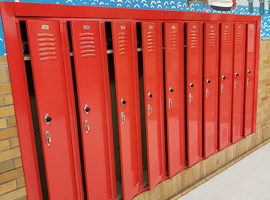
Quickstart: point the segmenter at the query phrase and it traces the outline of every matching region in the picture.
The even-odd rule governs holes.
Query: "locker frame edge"
[[[233,22],[256,23],[257,29],[255,39],[256,37],[255,80],[255,91],[253,125],[252,133],[256,133],[257,100],[258,92],[258,79],[260,44],[260,26],[261,16],[236,15],[205,13],[198,13],[181,11],[176,13],[176,11],[144,10],[140,9],[115,8],[84,6],[63,5],[51,4],[28,3],[6,2],[0,2],[0,6],[4,33],[10,77],[17,123],[18,132],[20,143],[20,147],[22,158],[27,194],[29,200],[35,200],[42,199],[41,183],[40,182],[34,135],[32,125],[32,118],[28,93],[26,74],[24,63],[20,30],[18,24],[18,17],[37,18],[58,18],[61,24],[60,29],[67,28],[62,26],[62,18],[76,18],[79,20],[84,20],[78,18],[115,19],[130,19],[130,21],[149,20],[163,21],[194,21],[194,14],[204,22],[211,22],[215,21],[222,22]],[[69,80],[70,76],[69,66],[65,66]],[[68,103],[70,109],[70,104],[73,104],[73,99],[71,96]],[[83,199],[82,194],[79,194],[78,199]],[[104,76],[108,76],[108,72],[104,72]],[[110,133],[111,130],[109,122],[108,127]],[[80,176],[80,172],[77,171],[77,176]],[[147,190],[144,187],[140,192]],[[63,46],[63,51],[67,51]],[[75,112],[71,108],[70,112]],[[66,60],[65,55],[62,59]],[[110,107],[105,109],[109,111]],[[71,94],[72,90],[67,93]],[[110,144],[113,144],[110,139]],[[111,159],[114,157],[111,154]],[[111,118],[107,116],[109,120]]]

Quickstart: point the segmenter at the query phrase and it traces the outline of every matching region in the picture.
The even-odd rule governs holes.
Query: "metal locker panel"
[[[99,24],[98,22],[72,21],[71,26],[72,41],[76,79],[79,111],[80,117],[82,144],[83,148],[84,164],[86,185],[87,195],[88,199],[112,199],[109,158],[108,139],[106,124],[106,117],[104,93],[104,87],[102,65],[101,45]]]
[[[186,68],[186,72],[187,110],[187,124],[188,160],[188,165],[189,167],[200,161],[202,158],[202,88],[202,79],[203,73],[202,56],[202,48],[203,32],[201,23],[187,23],[186,28],[186,60],[187,64]]]
[[[240,140],[243,136],[243,119],[244,111],[243,113],[244,105],[244,93],[245,71],[245,42],[246,28],[244,23],[235,23],[234,34],[234,56],[233,87],[233,100],[232,121],[232,143],[234,143]]]
[[[162,179],[165,172],[165,148],[164,137],[163,112],[164,108],[163,87],[163,83],[162,54],[162,47],[161,28],[160,24],[153,22],[142,22],[142,40],[143,60],[144,82],[144,86],[146,126],[147,144],[148,166],[148,173],[149,189],[152,190]]]
[[[218,121],[218,83],[219,75],[218,77],[219,71],[219,24],[215,23],[205,23],[204,26],[204,86],[204,144],[204,157],[206,158],[213,154],[217,151]]]
[[[116,92],[118,116],[120,147],[121,163],[122,181],[123,195],[124,199],[132,199],[139,191],[139,168],[142,167],[142,163],[139,162],[138,156],[138,152],[140,152],[137,147],[138,147],[137,134],[141,134],[137,131],[135,103],[135,93],[134,68],[135,66],[134,60],[138,58],[133,57],[133,51],[137,52],[137,48],[132,40],[132,27],[131,22],[112,22],[112,33],[114,57],[114,63],[116,87]]]
[[[219,151],[230,145],[231,137],[231,121],[232,99],[232,85],[233,79],[232,81],[233,65],[233,25],[230,23],[222,23],[220,29],[220,74],[219,103]]]
[[[168,165],[169,177],[173,176],[185,168],[185,113],[184,82],[184,23],[164,23],[165,55],[165,79],[166,97],[167,131]]]
[[[255,47],[256,33],[255,35],[256,25],[254,24],[247,24],[247,28],[246,53],[246,67],[245,72],[246,76],[245,85],[245,109],[244,114],[245,112],[244,119],[244,137],[245,137],[252,134],[253,133],[252,128],[253,128],[254,104],[254,95],[255,85],[254,81],[255,77]]]
[[[70,126],[66,90],[62,54],[61,47],[59,22],[45,21],[35,21],[29,20],[27,23],[27,28],[32,67],[36,98],[41,137],[42,141],[47,184],[49,197],[51,199],[77,199],[74,170],[70,132]]]

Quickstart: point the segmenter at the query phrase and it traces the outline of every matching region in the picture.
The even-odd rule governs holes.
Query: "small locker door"
[[[247,24],[247,34],[246,61],[246,67],[245,72],[246,76],[245,85],[245,103],[244,130],[244,135],[245,137],[253,133],[252,130],[253,125],[254,107],[254,84],[255,64],[255,29],[255,24]]]
[[[245,70],[245,30],[246,32],[245,27],[246,25],[242,23],[235,23],[234,34],[235,41],[234,42],[234,56],[233,87],[233,100],[232,121],[232,143],[234,143],[240,140],[243,136],[243,119],[244,111],[243,113],[244,105],[244,92]]]
[[[204,26],[204,95],[204,153],[204,157],[206,158],[213,154],[217,151],[218,121],[218,84],[219,62],[219,25],[215,23],[205,23]]]
[[[106,115],[105,106],[103,77],[102,66],[102,58],[101,51],[102,45],[100,39],[100,31],[98,22],[86,22],[72,21],[71,26],[72,44],[73,48],[76,79],[79,111],[80,117],[82,144],[83,148],[84,164],[86,185],[87,195],[88,199],[112,199],[109,157],[108,140],[106,124]]]
[[[186,69],[186,75],[187,107],[187,124],[188,154],[188,165],[189,167],[200,161],[202,157],[202,88],[202,75],[203,70],[202,61],[202,42],[203,38],[202,23],[187,23],[187,28],[186,39],[187,37],[186,46],[187,53],[186,56],[186,60],[187,64]]]
[[[59,22],[45,21],[35,21],[29,20],[27,23],[27,28],[32,67],[39,122],[39,123],[43,149],[45,167],[49,199],[77,199],[75,183],[73,159],[70,132],[70,126],[66,90],[63,64],[61,46]]]
[[[139,191],[139,169],[143,164],[139,162],[138,155],[139,152],[137,139],[140,132],[138,132],[137,128],[135,104],[135,82],[134,78],[135,58],[132,56],[135,50],[137,55],[137,48],[132,38],[132,27],[131,22],[112,22],[112,33],[114,56],[115,79],[116,83],[116,92],[119,128],[120,148],[121,161],[122,181],[123,195],[124,199],[132,199]]]
[[[233,79],[232,81],[233,65],[233,27],[231,23],[222,23],[220,29],[220,80],[219,113],[219,151],[230,145],[231,133],[231,120],[232,100],[232,85]]]
[[[148,166],[149,182],[149,190],[153,189],[162,179],[165,174],[165,152],[164,129],[164,113],[163,82],[162,55],[162,33],[160,24],[153,22],[142,22],[142,40],[143,60],[145,103],[145,107],[147,143]]]
[[[184,23],[165,23],[164,27],[165,49],[165,69],[166,107],[167,121],[168,163],[169,176],[172,177],[173,176],[185,168],[185,124],[184,85]]]

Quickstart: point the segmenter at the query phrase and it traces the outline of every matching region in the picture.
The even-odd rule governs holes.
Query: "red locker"
[[[98,22],[87,22],[71,21],[71,27],[72,41],[77,88],[78,102],[80,118],[84,161],[85,175],[87,194],[88,199],[112,199],[112,193],[110,175],[109,153],[108,144],[108,134],[106,126],[106,117],[103,80],[102,61],[101,49],[102,45],[100,41],[100,31]]]
[[[134,71],[137,66],[135,66],[135,61],[138,57],[133,57],[133,51],[137,51],[136,45],[133,41],[132,34],[133,31],[131,22],[112,22],[112,33],[114,56],[114,63],[116,87],[116,91],[117,103],[120,145],[121,165],[123,195],[124,199],[132,199],[139,191],[139,174],[142,170],[142,164],[138,158],[140,151],[138,148],[137,134],[140,134],[137,129],[138,125],[136,120],[135,99],[135,78]]]
[[[232,121],[232,143],[234,143],[240,140],[243,136],[243,120],[244,110],[243,112],[244,106],[244,98],[245,66],[245,45],[246,25],[242,23],[235,23],[234,34],[235,41],[234,42],[234,66],[233,77],[234,75],[233,84],[233,100]]]
[[[203,48],[202,44],[203,36],[203,28],[201,23],[187,23],[186,42],[186,60],[187,64],[186,68],[186,72],[187,110],[187,122],[188,158],[188,165],[189,167],[199,162],[202,158],[202,88],[202,75],[203,77],[202,52]]]
[[[219,71],[219,24],[215,23],[205,23],[204,26],[204,95],[204,153],[204,157],[206,158],[213,154],[217,151],[218,121],[218,81],[219,75],[218,77]]]
[[[256,37],[255,32],[256,28],[255,24],[247,24],[247,35],[246,46],[247,44],[246,51],[246,67],[245,72],[246,76],[245,85],[245,109],[244,114],[245,112],[244,119],[244,137],[245,137],[253,133],[252,130],[253,126],[254,106],[254,99],[255,81],[254,83],[255,75],[255,43]]]
[[[233,76],[232,78],[233,68],[233,25],[230,23],[222,23],[220,29],[220,85],[219,108],[219,151],[230,145],[231,137],[231,125],[232,95],[232,88]]]
[[[33,75],[39,122],[43,151],[49,199],[77,199],[72,151],[69,116],[66,91],[64,72],[61,46],[59,22],[45,21],[35,21],[29,20],[27,23],[27,28]]]
[[[169,177],[173,176],[185,168],[185,108],[184,101],[185,103],[184,94],[184,23],[165,23],[164,27],[165,49],[165,69],[166,107],[167,121],[168,163]]]
[[[148,173],[149,189],[151,190],[162,180],[165,175],[166,166],[165,161],[165,152],[164,129],[164,112],[163,84],[162,49],[162,35],[161,24],[154,22],[142,22],[142,37],[143,59],[144,83],[145,108],[146,124],[147,145],[148,165]]]

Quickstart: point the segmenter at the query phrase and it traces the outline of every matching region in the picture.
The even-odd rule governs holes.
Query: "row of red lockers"
[[[164,23],[165,58],[165,71],[163,73],[162,22],[142,22],[142,44],[144,79],[145,112],[147,142],[149,189],[153,189],[158,183],[166,179],[165,142],[164,120],[167,119],[168,162],[169,178],[185,168],[185,127],[187,136],[188,168],[203,159],[203,146],[205,158],[209,156],[252,133],[254,107],[255,36],[256,24],[236,23],[218,23],[186,22],[186,33],[182,22],[172,22]],[[60,23],[56,21],[44,21],[30,20],[26,22],[27,28],[33,74],[42,142],[49,198],[54,199],[76,199],[77,194],[74,171],[74,159],[72,155],[69,120],[64,70],[63,68],[62,45],[68,46],[67,32],[59,29]],[[110,140],[112,136],[106,105],[111,103],[107,94],[109,90],[108,85],[106,37],[104,24],[94,21],[71,21],[71,32],[77,87],[78,103],[80,115],[84,161],[86,187],[88,199],[114,199],[116,193],[114,179],[113,151]],[[113,50],[115,73],[120,146],[123,199],[130,199],[143,190],[143,178],[140,124],[136,23],[131,21],[118,22],[113,20],[112,27]],[[186,59],[184,53],[184,38],[186,34]],[[166,101],[166,117],[164,117],[164,97]],[[165,81],[165,98],[163,94],[163,81]],[[185,89],[186,91],[186,118],[185,115]]]

